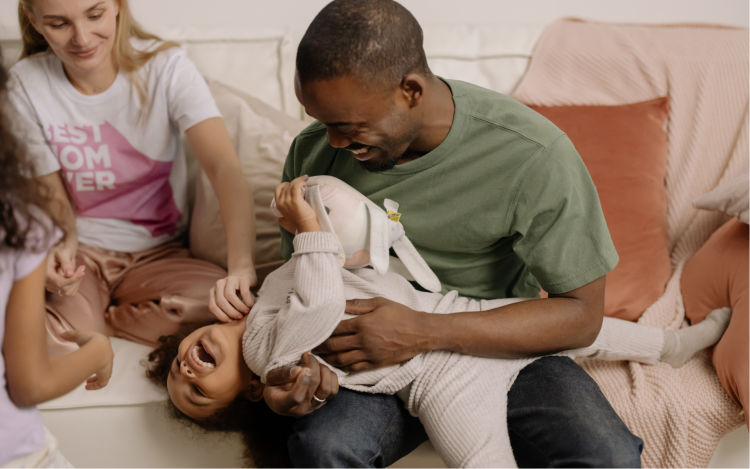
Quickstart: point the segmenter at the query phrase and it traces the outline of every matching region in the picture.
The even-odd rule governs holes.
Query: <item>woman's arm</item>
[[[66,337],[79,343],[80,347],[77,351],[58,357],[49,357],[47,349],[44,296],[45,264],[43,263],[30,274],[14,283],[7,304],[5,330],[3,349],[8,391],[13,402],[20,407],[29,407],[62,395],[70,391],[88,378],[87,389],[97,389],[106,385],[111,375],[113,354],[109,341],[106,336],[96,333],[72,333]]]
[[[220,320],[225,321],[241,318],[248,313],[255,300],[249,288],[257,284],[253,255],[255,240],[255,221],[253,195],[250,187],[243,175],[239,161],[222,118],[214,117],[205,120],[193,126],[186,131],[187,138],[197,159],[208,178],[217,197],[227,240],[227,259],[228,277],[218,281],[211,293],[210,309]]]
[[[80,282],[84,275],[85,266],[76,266],[76,257],[78,245],[75,214],[66,189],[61,178],[60,170],[38,177],[39,182],[48,190],[51,196],[48,209],[49,213],[55,214],[57,223],[64,229],[65,235],[61,241],[52,248],[51,254],[48,258],[46,272],[46,288],[50,293],[70,296],[75,294],[80,286]]]

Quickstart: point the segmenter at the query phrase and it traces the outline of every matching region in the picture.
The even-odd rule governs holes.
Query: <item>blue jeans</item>
[[[639,467],[643,441],[631,433],[614,411],[592,378],[572,360],[566,357],[550,356],[536,360],[520,372],[508,395],[508,426],[515,458],[520,467]],[[418,419],[410,416],[397,396],[365,394],[341,388],[337,396],[317,411],[295,422],[288,444],[292,464],[297,467],[384,467],[392,464],[428,439]]]

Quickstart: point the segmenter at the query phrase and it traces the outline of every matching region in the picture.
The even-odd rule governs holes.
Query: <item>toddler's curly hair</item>
[[[229,406],[219,411],[208,419],[196,420],[186,415],[169,401],[169,410],[175,418],[195,424],[207,431],[238,431],[242,433],[245,445],[245,459],[250,467],[291,467],[285,447],[293,419],[275,414],[262,402],[253,402],[239,395]],[[177,354],[180,342],[188,335],[189,331],[185,331],[179,334],[159,337],[160,346],[148,354],[147,376],[157,385],[165,387],[171,365]]]

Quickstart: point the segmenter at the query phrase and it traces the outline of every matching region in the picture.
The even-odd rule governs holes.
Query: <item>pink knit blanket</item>
[[[679,328],[684,322],[684,311],[679,285],[683,265],[726,218],[717,212],[695,210],[692,201],[724,181],[748,171],[748,30],[702,25],[643,25],[598,23],[564,18],[552,24],[545,30],[534,51],[528,71],[514,92],[515,97],[526,103],[540,105],[587,104],[615,105],[643,101],[662,96],[669,96],[670,108],[667,130],[669,152],[666,185],[668,200],[667,212],[673,272],[662,297],[646,310],[638,322],[669,328]],[[596,380],[617,411],[632,431],[644,440],[643,465],[650,467],[694,467],[707,466],[720,438],[743,422],[740,409],[724,392],[712,367],[709,354],[705,352],[696,356],[679,370],[664,364],[646,365],[636,363],[588,361],[582,364]]]

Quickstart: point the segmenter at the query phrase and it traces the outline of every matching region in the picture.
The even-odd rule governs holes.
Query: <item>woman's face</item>
[[[241,342],[245,327],[245,320],[240,320],[227,323],[212,324],[195,330],[180,343],[177,355],[172,363],[167,380],[167,390],[171,400],[178,409],[190,417],[199,420],[209,417],[219,410],[227,406],[240,394],[248,391],[254,376],[244,362],[241,350]]]
[[[32,0],[31,11],[27,12],[29,19],[34,27],[46,40],[50,48],[60,59],[69,73],[82,74],[91,74],[113,66],[112,55],[117,26],[116,19],[119,12],[119,3],[115,0]]]

